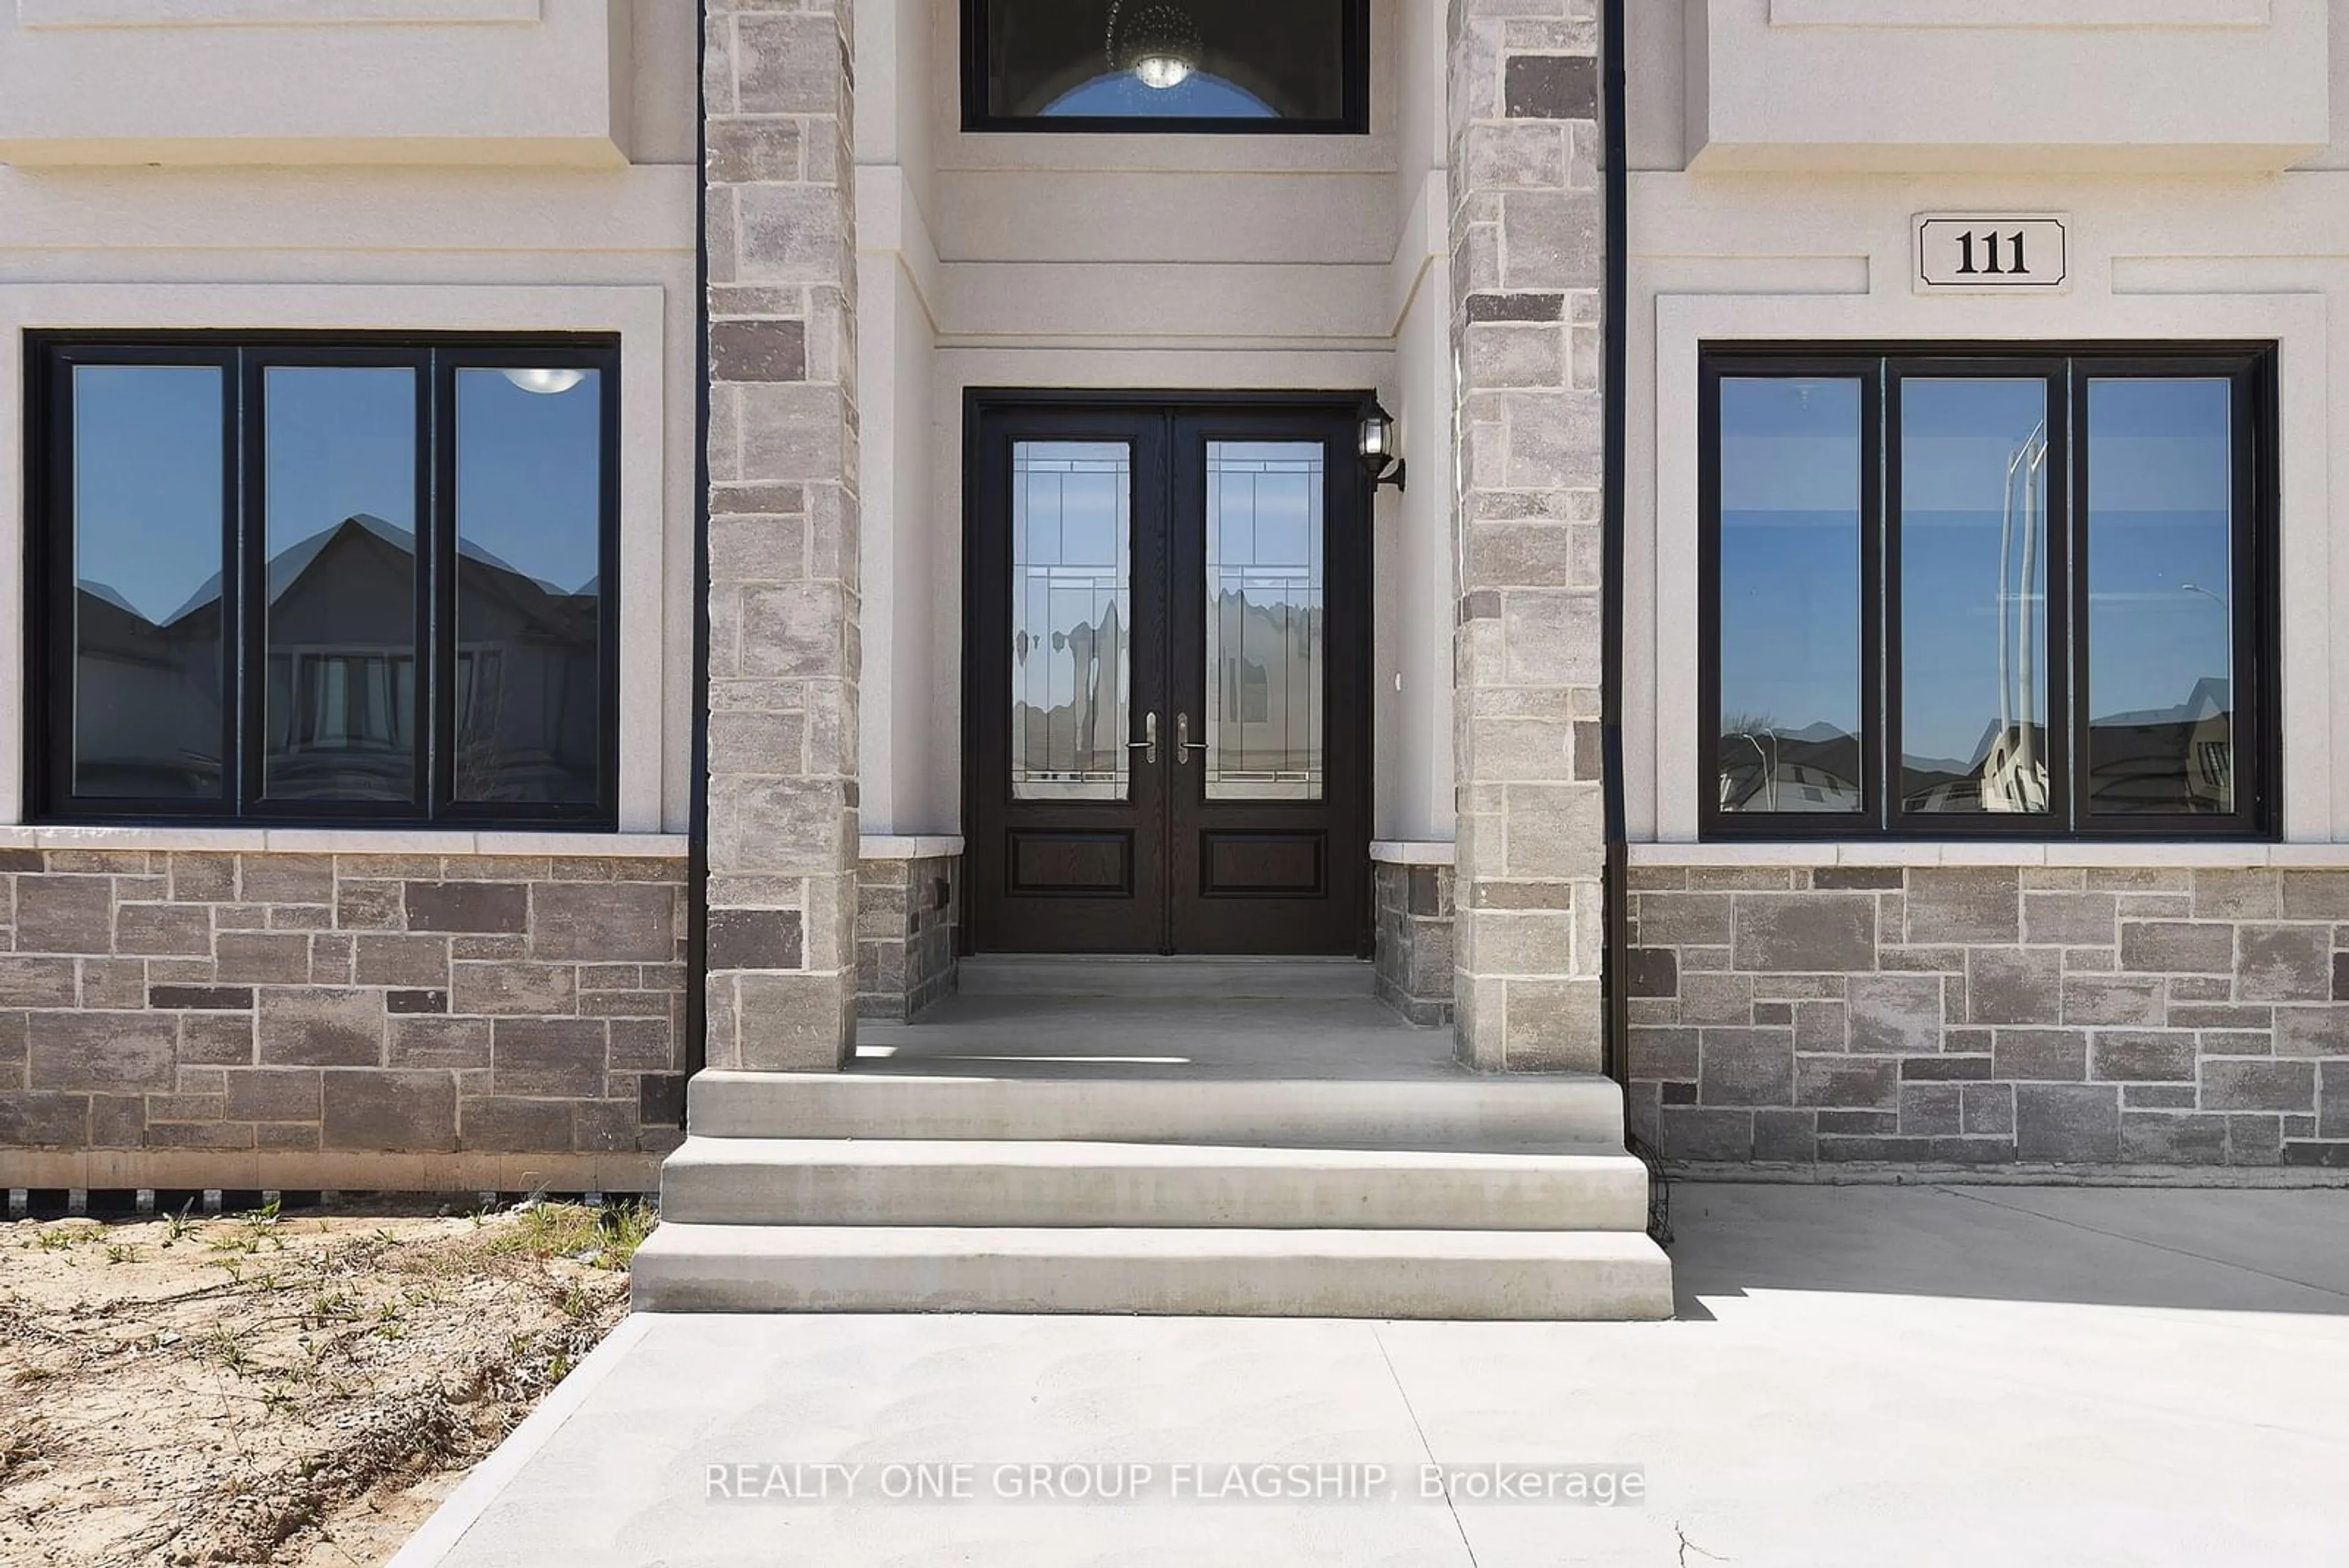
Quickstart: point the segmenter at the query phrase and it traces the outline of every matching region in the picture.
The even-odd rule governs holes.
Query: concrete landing
[[[396,1568],[763,1568],[769,1564],[1344,1568],[1662,1568],[1732,1562],[1741,1568],[2055,1568],[2331,1563],[2340,1558],[2339,1485],[2349,1454],[2349,1192],[1676,1186],[1678,1321],[1649,1324],[1406,1323],[1091,1317],[636,1315],[574,1373],[397,1558]],[[1173,1466],[1321,1465],[1349,1460],[1407,1466],[1397,1498],[1242,1503],[1167,1496]],[[1474,1479],[1491,1465],[1553,1468],[1571,1463],[1641,1466],[1645,1500],[1612,1509],[1495,1499]],[[1001,1466],[1153,1464],[1156,1489],[1133,1501],[1040,1501],[1002,1495]],[[710,1466],[864,1465],[855,1488],[825,1497],[711,1500]],[[976,1497],[914,1503],[884,1496],[883,1465],[970,1465]],[[1417,1465],[1440,1465],[1438,1495],[1419,1498]]]

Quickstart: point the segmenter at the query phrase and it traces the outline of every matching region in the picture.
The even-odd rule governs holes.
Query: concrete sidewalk
[[[2336,1562],[2345,1548],[2339,1494],[2349,1468],[2349,1192],[1676,1186],[1680,1322],[1601,1324],[1001,1317],[635,1316],[466,1484],[398,1559],[398,1568],[799,1564],[1433,1565],[1536,1568],[1583,1563],[1898,1568],[1940,1564],[2258,1564]],[[1642,1468],[1646,1501],[1612,1509],[1476,1498],[1457,1473],[1451,1500],[1420,1501],[1417,1465],[1622,1464]],[[1384,1464],[1395,1500],[1247,1503],[1169,1497],[1176,1466],[1197,1465],[1190,1492],[1231,1485],[1225,1465]],[[1116,1504],[996,1501],[1029,1464],[1148,1465],[1146,1495]],[[814,1483],[822,1463],[863,1464],[853,1496],[827,1501],[709,1501],[709,1467],[749,1464],[759,1487]],[[884,1466],[965,1463],[974,1501],[917,1503],[885,1499]],[[1303,1482],[1340,1492],[1361,1483],[1359,1469]]]

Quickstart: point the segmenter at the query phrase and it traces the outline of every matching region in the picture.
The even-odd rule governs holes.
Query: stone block
[[[1733,947],[1736,969],[1804,972],[1868,971],[1876,968],[1876,899],[1868,894],[1815,893],[1744,893],[1733,895]]]
[[[219,1066],[251,1065],[256,1059],[255,1019],[250,1012],[188,1012],[178,1015],[178,1058],[182,1069],[194,1064]]]
[[[328,1070],[322,1075],[322,1144],[326,1148],[414,1152],[452,1152],[458,1146],[456,1079],[449,1072],[405,1070]]]
[[[2235,965],[2236,999],[2245,1002],[2327,1001],[2331,997],[2333,952],[2330,928],[2319,925],[2244,924],[2238,929],[2238,949]]]
[[[2061,953],[2044,949],[2015,948],[1978,948],[1970,950],[1967,996],[1968,1020],[1978,1024],[2054,1024],[2062,1021]]]
[[[1854,975],[1846,983],[1850,1049],[1855,1053],[1934,1053],[1941,1049],[1943,1024],[1942,980],[1938,974]]]
[[[1727,946],[1732,939],[1732,895],[1709,893],[1651,893],[1639,895],[1637,915],[1640,941],[1654,946]]]
[[[1750,975],[1700,972],[1682,975],[1680,984],[1680,1022],[1693,1024],[1740,1025],[1753,1023],[1753,984]]]
[[[2280,873],[2281,914],[2284,919],[2349,919],[2349,871],[2287,869]]]
[[[103,877],[52,876],[22,876],[16,882],[16,951],[25,953],[104,954],[113,952],[113,900],[110,882]]]
[[[543,883],[534,886],[531,950],[540,960],[670,961],[678,955],[677,892],[666,883],[622,883],[608,885]]]
[[[2023,894],[2023,941],[2033,944],[2109,946],[2116,940],[2116,910],[2115,895],[2107,893],[2027,891]]]
[[[2256,1060],[2206,1058],[2199,1063],[2200,1104],[2204,1109],[2212,1111],[2308,1112],[2314,1106],[2316,1095],[2315,1063],[2309,1061]]]
[[[2058,1163],[2112,1163],[2120,1158],[2120,1108],[2117,1088],[2109,1085],[2023,1083],[2014,1085],[2016,1156],[2020,1160]]]
[[[1661,1111],[1661,1157],[1669,1161],[1744,1162],[1754,1158],[1754,1114],[1750,1110],[1709,1108],[1665,1105]]]
[[[488,1019],[412,1015],[389,1018],[387,1058],[388,1065],[400,1068],[488,1069],[492,1063],[492,1021]]]
[[[246,986],[193,985],[155,985],[149,989],[148,1003],[150,1008],[160,1010],[180,1009],[214,1011],[251,1010],[254,1002],[254,989]]]
[[[596,1098],[605,1095],[607,1066],[605,1026],[599,1021],[563,1019],[497,1019],[492,1030],[492,1092],[503,1096]]]
[[[240,896],[244,902],[324,906],[334,903],[334,862],[331,857],[271,853],[240,856]]]
[[[32,957],[0,953],[0,1008],[71,1008],[78,1005],[78,967],[77,960],[67,957]]]
[[[2251,1166],[2275,1166],[2282,1161],[2281,1117],[2271,1114],[2235,1114],[2228,1116],[2228,1159],[2230,1164]]]
[[[1907,941],[1913,944],[1991,942],[2013,944],[2020,940],[2020,879],[2015,867],[1916,867],[1909,875],[1906,906]]]
[[[574,1106],[565,1100],[479,1096],[466,1098],[460,1106],[459,1137],[461,1148],[493,1152],[534,1153],[568,1152],[572,1147]]]
[[[2083,1030],[2050,1028],[2002,1028],[1995,1031],[1992,1051],[1993,1075],[2000,1079],[2079,1082],[2087,1078],[2087,1035]]]
[[[222,984],[306,983],[309,978],[310,940],[305,934],[222,931],[215,939],[215,977]]]
[[[0,1148],[78,1147],[91,1146],[91,1097],[86,1094],[37,1091],[0,1094]],[[135,1123],[131,1130],[134,1142],[138,1127],[144,1124],[141,1102],[134,1096],[124,1102]]]
[[[1785,1106],[1794,1098],[1794,1057],[1791,1030],[1757,1028],[1708,1028],[1701,1031],[1700,1049],[1699,1099],[1703,1106]]]
[[[1898,1098],[1899,1129],[1900,1136],[1960,1136],[1963,1133],[1962,1097],[1966,1085],[1954,1084],[1912,1083],[1899,1085]]]
[[[2096,1024],[2158,1025],[2163,1022],[2163,981],[2156,977],[2130,977],[2067,973],[2061,980],[2061,1023],[2069,1025]]]
[[[708,916],[707,962],[712,970],[798,970],[803,961],[802,915],[795,909],[711,909]]]
[[[2349,1138],[2349,1059],[2335,1059],[2318,1064],[2317,1136],[2323,1138]]]
[[[2097,1030],[2091,1040],[2091,1076],[2098,1080],[2147,1082],[2193,1081],[2196,1075],[2197,1046],[2193,1033],[2180,1031]]]
[[[1847,1049],[1848,1044],[1846,1003],[1839,1001],[1806,1001],[1794,1002],[1793,1019],[1795,1050],[1807,1053],[1837,1052]]]
[[[2280,912],[2279,877],[2275,871],[2261,869],[2196,868],[2191,875],[2191,909],[2195,918],[2205,919],[2274,919]]]
[[[2124,921],[2121,927],[2120,962],[2123,971],[2144,972],[2224,973],[2234,969],[2234,928],[2231,924],[2175,920]]]
[[[500,961],[456,962],[451,965],[451,1010],[457,1013],[540,1016],[574,1014],[576,1011],[575,969],[568,965],[532,964]]]
[[[257,993],[259,1059],[263,1064],[305,1066],[379,1066],[384,1048],[385,1018],[380,995],[377,992],[324,986],[262,989]]]
[[[413,932],[518,933],[531,929],[530,888],[523,884],[465,880],[447,882],[407,881],[403,895],[407,929]]]
[[[1816,1116],[1808,1109],[1759,1108],[1753,1113],[1753,1158],[1758,1162],[1808,1164],[1816,1159]]]
[[[92,1090],[114,1093],[173,1089],[178,1031],[171,1017],[152,1012],[31,1012],[27,1017],[27,1086],[33,1090]]]
[[[321,1069],[250,1067],[225,1073],[225,1116],[244,1121],[318,1121],[323,1114],[323,1081]]]
[[[2013,1137],[2014,1130],[2014,1085],[2002,1083],[1965,1083],[1958,1085],[1961,1093],[1961,1133],[1966,1135],[2000,1136]]]
[[[2226,1162],[2228,1147],[2228,1117],[2219,1115],[2155,1111],[2125,1110],[2122,1114],[2120,1158],[2130,1162],[2183,1165],[2213,1165]]]
[[[817,973],[748,973],[734,978],[740,1065],[750,1070],[833,1071],[843,1064],[851,1042],[853,993],[845,977]]]
[[[1807,1054],[1795,1055],[1795,1101],[1797,1105],[1842,1108],[1891,1108],[1899,1103],[1901,1094],[1898,1058]]]

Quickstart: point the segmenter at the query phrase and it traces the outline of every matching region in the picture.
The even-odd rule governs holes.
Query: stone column
[[[1450,0],[1448,22],[1455,483],[1456,1028],[1461,1055],[1478,1068],[1599,1070],[1602,1035],[1599,988],[1603,826],[1599,759],[1601,404],[1599,315],[1603,256],[1595,0]]]
[[[859,618],[850,8],[847,0],[805,0],[790,11],[754,0],[708,0],[704,47],[709,357],[709,898],[707,1062],[712,1067],[823,1071],[840,1066],[852,1048],[855,999]]]

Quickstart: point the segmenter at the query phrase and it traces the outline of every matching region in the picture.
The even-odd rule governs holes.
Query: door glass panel
[[[1861,808],[1861,383],[1857,379],[1726,378],[1720,384],[1719,427],[1720,733],[1715,763],[1718,806],[1724,813],[1857,813]]]
[[[265,584],[266,670],[263,794],[268,799],[412,802],[415,798],[417,711],[416,520],[418,490],[416,371],[407,368],[274,366],[264,371],[266,549]]]
[[[457,649],[453,694],[454,794],[459,801],[589,804],[596,801],[603,748],[602,566],[604,462],[600,372],[577,369],[465,369],[456,374]]]
[[[2092,379],[2087,390],[2087,806],[2093,814],[2210,814],[2234,811],[2232,504],[2230,382],[2214,379]]]
[[[223,371],[212,366],[81,366],[73,371],[73,793],[122,799],[218,800],[222,789]]]
[[[1010,786],[1015,800],[1123,801],[1129,796],[1132,588],[1131,451],[1124,442],[1020,441],[1013,444]]]
[[[1208,441],[1206,459],[1206,798],[1226,800],[1268,799],[1318,800],[1322,795],[1325,671],[1324,448],[1316,441],[1248,442]]]
[[[2049,450],[2044,379],[1909,379],[1900,382],[1899,587],[1900,605],[1899,807],[1910,813],[2042,815],[2049,811],[2047,605]]]

